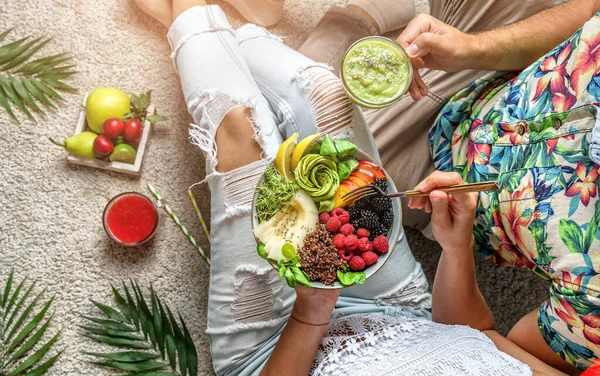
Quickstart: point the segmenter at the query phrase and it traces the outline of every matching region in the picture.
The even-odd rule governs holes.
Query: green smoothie
[[[347,52],[342,65],[342,76],[350,96],[361,105],[369,107],[378,107],[392,103],[405,93],[412,78],[412,67],[407,55],[398,44],[388,39],[381,37],[370,37],[361,40],[354,44]]]

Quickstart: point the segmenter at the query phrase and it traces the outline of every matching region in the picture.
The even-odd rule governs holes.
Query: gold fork
[[[382,196],[390,198],[403,197],[420,197],[427,196],[434,190],[427,191],[411,190],[403,192],[387,194],[377,186],[371,185],[366,185],[349,192],[341,197],[345,202],[350,203],[362,198],[376,196]],[[444,187],[439,187],[435,189],[447,193],[482,192],[483,191],[494,191],[499,189],[498,184],[494,181],[485,181],[483,182],[462,184]]]

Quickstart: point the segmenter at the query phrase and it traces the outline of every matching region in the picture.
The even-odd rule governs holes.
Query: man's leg
[[[393,178],[399,190],[410,190],[434,170],[430,154],[427,134],[444,103],[454,94],[476,79],[487,75],[491,77],[498,74],[497,72],[476,71],[470,70],[451,73],[424,69],[420,72],[429,89],[428,95],[415,103],[407,94],[399,102],[385,109],[365,111],[368,124],[371,129],[380,153],[383,164]],[[524,2],[515,2],[508,0],[483,1],[473,0],[430,0],[431,15],[466,32],[475,32],[498,27],[523,19],[553,5],[553,0],[535,0]],[[359,12],[354,12],[345,8],[333,7],[325,15],[313,33],[299,50],[314,60],[331,64],[337,73],[346,49],[356,40],[376,33],[377,27],[366,17]],[[409,209],[407,205],[408,201],[403,201],[404,225],[420,229],[424,229],[430,222],[430,215],[422,211]]]
[[[168,35],[173,50],[172,57],[180,76],[185,101],[194,119],[190,132],[192,142],[201,148],[206,157],[207,181],[211,190],[211,262],[207,325],[214,368],[217,374],[234,374],[243,375],[256,374],[267,359],[290,313],[296,294],[279,279],[276,271],[256,254],[256,244],[250,224],[250,212],[253,192],[268,159],[273,158],[282,139],[269,105],[258,88],[239,49],[235,34],[222,11],[217,6],[192,6],[206,3],[198,0],[173,0],[174,20]]]

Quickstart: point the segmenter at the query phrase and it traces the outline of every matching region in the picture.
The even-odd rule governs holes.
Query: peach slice
[[[386,178],[385,174],[381,168],[381,167],[376,164],[366,160],[360,160],[359,163],[359,167],[366,170],[370,171],[375,177],[376,178]]]

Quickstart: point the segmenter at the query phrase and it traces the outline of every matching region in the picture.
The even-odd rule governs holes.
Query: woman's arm
[[[432,312],[434,321],[447,324],[454,324],[467,325],[480,330],[494,329],[495,325],[494,318],[483,297],[478,287],[475,272],[473,250],[473,239],[472,230],[474,221],[477,197],[475,193],[467,193],[448,195],[440,191],[433,191],[429,197],[429,201],[425,198],[413,198],[409,204],[410,208],[423,208],[432,213],[432,231],[443,249],[436,273],[433,288]],[[447,173],[436,171],[418,185],[415,189],[422,190],[432,190],[439,187],[465,183],[458,173]]]
[[[460,252],[452,253],[444,250],[440,259],[433,286],[432,311],[434,321],[441,323],[466,325],[479,330],[488,330],[496,328],[493,315],[481,293],[478,287],[476,279],[472,246]]]
[[[297,297],[290,317],[273,352],[261,372],[261,376],[273,375],[284,376],[300,375],[304,376],[309,373],[322,338],[326,330],[339,294],[340,289],[328,290],[312,289],[299,285],[296,288]]]
[[[427,197],[412,198],[409,204],[410,208],[420,208],[432,213],[432,230],[443,250],[436,273],[433,289],[433,320],[441,323],[466,325],[484,332],[495,344],[498,349],[528,365],[535,375],[543,376],[550,375],[565,375],[524,350],[511,341],[496,332],[494,318],[477,285],[473,254],[473,240],[472,230],[474,221],[477,198],[476,194],[468,193],[448,195],[440,191],[434,191]],[[436,171],[414,188],[426,192],[441,187],[465,183],[459,174]]]

